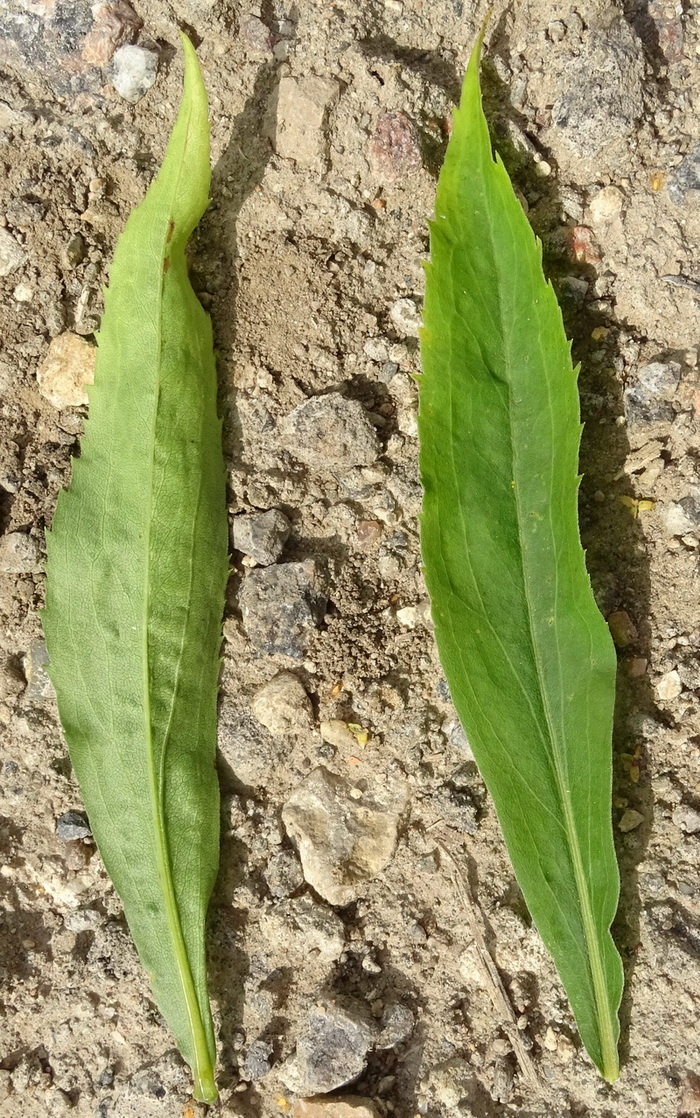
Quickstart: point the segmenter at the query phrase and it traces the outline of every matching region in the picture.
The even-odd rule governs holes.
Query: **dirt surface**
[[[0,1116],[194,1117],[188,1076],[157,1013],[116,899],[85,826],[66,812],[82,810],[43,665],[40,623],[43,535],[81,430],[90,351],[64,339],[53,359],[74,362],[57,388],[45,363],[51,340],[69,333],[92,345],[115,238],[158,167],[181,90],[178,26],[196,42],[211,99],[214,170],[211,205],[191,249],[193,280],[212,316],[218,353],[231,517],[280,509],[261,554],[235,550],[226,619],[221,701],[222,866],[210,920],[211,989],[218,1031],[222,1114],[341,1116],[331,1094],[319,1111],[299,1106],[297,1095],[342,1088],[382,1115],[671,1117],[700,1114],[698,1023],[700,992],[699,592],[700,86],[698,26],[672,2],[494,4],[484,94],[494,134],[542,241],[582,371],[583,440],[582,533],[598,598],[621,650],[613,814],[624,888],[615,934],[627,968],[620,1081],[604,1084],[583,1054],[558,978],[529,921],[489,802],[454,714],[435,652],[419,562],[415,387],[426,224],[461,76],[485,6],[461,0],[265,0],[136,0],[92,7],[86,0],[5,0],[0,18],[0,696],[0,967]],[[339,817],[335,833],[302,839],[316,803]],[[133,103],[123,94],[127,61],[146,75]],[[294,412],[309,397],[326,397],[323,415]],[[255,693],[282,670],[295,674],[268,692]],[[364,834],[363,858],[347,847],[351,832]]]

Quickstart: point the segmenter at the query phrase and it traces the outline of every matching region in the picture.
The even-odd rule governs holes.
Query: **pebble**
[[[12,657],[7,656],[0,659],[0,701],[12,699],[24,690],[25,685],[17,669]]]
[[[376,1045],[377,1049],[386,1050],[396,1047],[408,1040],[415,1027],[415,1016],[409,1007],[399,1003],[392,1003],[384,1008],[381,1020],[381,1032]]]
[[[269,29],[261,19],[252,14],[241,16],[239,23],[239,33],[243,42],[253,50],[263,54],[268,54],[272,51],[273,43],[272,36]]]
[[[406,114],[400,111],[382,113],[371,138],[369,147],[371,163],[374,171],[386,180],[394,182],[406,176],[416,173],[422,167],[422,160],[420,138],[417,128]]]
[[[620,189],[614,186],[606,186],[593,196],[589,204],[589,208],[592,222],[599,225],[608,223],[620,215],[624,201],[624,194]]]
[[[10,274],[24,264],[27,259],[27,254],[10,233],[5,229],[0,227],[0,277],[4,277]]]
[[[92,833],[85,813],[73,810],[63,813],[57,820],[56,825],[56,833],[61,840],[65,842],[91,837]]]
[[[84,260],[87,250],[85,239],[80,233],[76,233],[68,241],[61,253],[61,263],[64,268],[68,270],[74,269]]]
[[[401,336],[419,338],[421,323],[421,313],[412,299],[402,298],[395,301],[390,308],[389,315],[394,325]]]
[[[699,526],[695,515],[689,515],[690,510],[695,514],[696,505],[694,501],[687,511],[683,502],[669,502],[662,510],[661,518],[668,535],[682,537],[691,532]]]
[[[243,1077],[247,1080],[254,1081],[262,1079],[270,1070],[270,1061],[275,1049],[270,1041],[263,1038],[258,1038],[249,1046],[241,1069]]]
[[[658,421],[672,421],[675,416],[671,401],[679,385],[681,368],[677,362],[653,362],[638,369],[636,382],[624,390],[624,407],[627,420],[630,424],[643,424]]]
[[[133,42],[144,24],[127,0],[110,0],[93,6],[94,26],[83,41],[81,53],[82,59],[92,65],[103,67],[107,65],[117,49],[126,43]]]
[[[696,200],[700,191],[700,144],[695,144],[685,156],[669,177],[667,188],[669,197],[675,204],[680,205],[688,201]]]
[[[41,705],[53,699],[55,694],[52,682],[47,671],[49,660],[46,644],[42,639],[32,642],[23,662],[24,672],[27,682],[25,697],[28,702],[33,705]]]
[[[257,720],[275,736],[283,736],[290,733],[295,734],[307,732],[312,728],[313,716],[313,708],[301,681],[292,672],[280,672],[256,692],[251,702],[251,709]]]
[[[110,75],[113,86],[121,97],[130,103],[134,104],[141,100],[156,81],[159,59],[155,52],[144,47],[127,44],[118,48],[112,57]]]
[[[329,719],[327,720],[322,720],[319,727],[322,740],[327,743],[342,751],[350,749],[353,752],[357,747],[357,739],[350,729],[348,723],[340,719]]]
[[[96,348],[81,337],[71,332],[66,332],[52,339],[45,358],[37,371],[37,378],[40,394],[59,410],[69,407],[86,406],[88,402],[86,386],[93,384],[96,358]]]
[[[291,530],[290,522],[282,512],[276,509],[272,509],[266,512],[240,515],[233,519],[231,536],[233,548],[247,556],[259,565],[266,566],[275,563],[280,557]]]
[[[685,805],[681,805],[673,809],[672,818],[673,823],[687,833],[692,834],[700,833],[700,811]]]
[[[325,612],[327,599],[322,587],[322,581],[315,562],[309,559],[296,563],[289,563],[260,568],[248,572],[244,578],[239,593],[239,605],[241,610],[243,626],[254,647],[267,655],[280,654],[303,660],[312,631],[320,624]]]
[[[19,574],[33,574],[42,572],[43,565],[37,540],[23,532],[10,532],[0,538],[0,573]]]
[[[292,1118],[379,1118],[379,1113],[370,1099],[359,1096],[335,1096],[331,1099],[301,1099],[296,1101],[292,1110]]]
[[[299,890],[304,884],[304,876],[299,862],[296,856],[289,851],[281,851],[269,861],[263,875],[271,894],[276,898],[286,898]]]
[[[474,1072],[470,1064],[462,1058],[455,1057],[432,1068],[425,1086],[432,1091],[437,1101],[450,1110],[459,1107],[460,1113],[466,1117],[467,1112],[461,1104],[474,1096],[476,1088]]]
[[[334,392],[310,398],[298,406],[281,421],[280,429],[285,446],[302,462],[315,468],[347,470],[359,466],[368,466],[376,460],[380,449],[376,432],[360,403]]]
[[[658,698],[664,701],[670,701],[678,697],[682,691],[682,684],[680,676],[677,670],[671,670],[660,677],[656,685],[656,691]]]
[[[635,809],[627,809],[623,814],[618,825],[620,831],[624,833],[628,833],[638,828],[644,821],[644,815]]]
[[[407,801],[406,789],[398,784],[365,791],[357,798],[358,789],[323,766],[318,766],[293,792],[284,805],[282,815],[284,826],[299,852],[305,879],[330,905],[348,905],[366,892],[366,884],[384,870],[394,856],[398,837],[398,825]]]
[[[280,1080],[294,1093],[306,1097],[330,1092],[351,1082],[362,1073],[366,1065],[367,1056],[376,1036],[376,1027],[364,1002],[349,997],[339,998],[314,1006],[303,1023],[297,1042],[295,1055],[285,1063],[279,1071]]]
[[[337,82],[313,76],[298,79],[287,76],[281,79],[278,87],[275,113],[276,121],[273,138],[274,148],[278,155],[295,161],[302,166],[311,166],[327,152],[327,144],[325,132],[328,113],[338,100],[340,89]]]
[[[608,625],[614,642],[617,648],[624,649],[634,643],[638,635],[637,630],[628,613],[624,610],[617,610],[610,614],[607,619]]]
[[[330,907],[306,894],[277,904],[272,910],[262,914],[260,920],[260,930],[268,942],[276,948],[283,950],[286,956],[297,963],[307,964],[313,952],[323,964],[332,964],[340,958],[345,947],[345,927],[342,921]]]

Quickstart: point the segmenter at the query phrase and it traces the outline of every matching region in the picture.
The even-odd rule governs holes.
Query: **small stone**
[[[304,876],[299,862],[296,856],[288,851],[281,851],[271,859],[263,875],[272,895],[277,898],[287,898],[304,886]]]
[[[670,536],[674,536],[683,537],[697,526],[685,510],[680,502],[669,502],[662,510],[662,519],[666,532]]]
[[[0,660],[0,701],[12,700],[25,689],[25,683],[21,676],[16,664],[11,656],[3,656]]]
[[[61,840],[66,842],[91,837],[92,833],[85,813],[72,810],[65,813],[59,817],[56,823],[56,831],[57,835]]]
[[[682,691],[682,684],[680,676],[677,670],[671,670],[660,677],[656,685],[656,691],[658,698],[664,701],[671,701],[679,696]]]
[[[290,733],[297,734],[308,732],[312,728],[313,710],[308,696],[298,677],[290,672],[281,672],[256,692],[251,702],[251,709],[257,720],[275,736],[283,736]]]
[[[547,31],[547,35],[550,41],[557,43],[563,40],[566,34],[566,26],[562,21],[556,20],[548,24]]]
[[[30,303],[34,296],[34,290],[29,284],[23,283],[19,283],[15,288],[13,292],[13,296],[16,301],[20,303]]]
[[[700,193],[700,144],[695,144],[669,176],[667,187],[669,197],[673,203],[679,205],[689,202],[696,201]]]
[[[0,538],[0,573],[21,574],[29,574],[40,573],[43,567],[37,539],[22,532],[10,532]]]
[[[567,241],[572,257],[576,262],[597,265],[601,260],[601,254],[594,233],[588,226],[576,225],[567,230]]]
[[[156,81],[159,60],[157,54],[144,47],[126,44],[117,49],[112,59],[110,76],[113,86],[123,99],[133,104],[143,98]]]
[[[246,1054],[241,1070],[244,1078],[251,1081],[261,1080],[270,1070],[270,1060],[274,1053],[273,1045],[267,1040],[259,1038],[250,1045]]]
[[[659,421],[672,421],[675,416],[671,401],[679,385],[681,368],[677,362],[653,362],[640,368],[637,373],[636,383],[625,389],[624,396],[625,415],[629,424],[641,424]]]
[[[297,1043],[295,1055],[283,1065],[279,1072],[280,1079],[293,1093],[306,1097],[330,1092],[351,1082],[361,1074],[366,1065],[367,1054],[375,1039],[376,1027],[364,1002],[349,998],[338,998],[323,1004],[314,1006],[303,1024]]]
[[[617,610],[610,614],[607,619],[608,625],[614,642],[617,648],[624,649],[628,647],[636,641],[638,635],[637,630],[628,613],[624,610]]]
[[[673,823],[687,833],[692,834],[700,833],[700,811],[686,805],[680,805],[673,810],[672,815],[672,819]]]
[[[243,42],[253,50],[265,54],[269,54],[273,46],[273,40],[270,30],[261,19],[254,15],[250,14],[241,16],[239,23],[239,33]]]
[[[347,470],[357,466],[371,465],[379,455],[379,444],[376,432],[360,403],[342,396],[338,392],[309,398],[298,406],[281,421],[280,428],[284,444],[296,458],[310,466],[322,469]]]
[[[0,277],[4,277],[10,274],[26,262],[27,258],[27,254],[10,233],[5,229],[0,227]]]
[[[550,1052],[555,1052],[557,1049],[557,1036],[553,1029],[551,1027],[547,1027],[543,1043],[545,1049]]]
[[[376,1045],[378,1049],[384,1050],[396,1047],[408,1040],[415,1027],[415,1017],[410,1008],[400,1003],[392,1003],[384,1008],[381,1020],[381,1033]]]
[[[627,660],[627,669],[628,675],[632,678],[642,678],[646,675],[648,666],[648,660],[643,657],[632,657]]]
[[[614,186],[608,186],[601,189],[590,201],[589,206],[590,213],[593,224],[606,224],[620,215],[624,201],[624,195],[621,190]]]
[[[378,875],[390,862],[394,855],[397,843],[399,821],[407,801],[405,788],[385,786],[365,791],[358,800],[353,794],[357,789],[321,765],[311,772],[286,801],[281,814],[284,826],[299,852],[306,881],[329,903],[344,906],[363,895],[367,883]]]
[[[393,182],[418,171],[422,165],[420,138],[417,128],[404,112],[383,112],[378,121],[370,142],[370,157],[373,169],[379,175],[385,179]]]
[[[232,547],[250,558],[257,564],[265,566],[275,563],[280,557],[291,530],[291,524],[281,511],[274,509],[265,512],[241,515],[234,517],[232,525]]]
[[[407,606],[396,611],[396,618],[401,626],[410,630],[415,629],[417,621],[416,606]]]
[[[459,1108],[464,1116],[465,1110],[459,1105],[474,1096],[476,1088],[476,1083],[473,1069],[467,1061],[458,1057],[454,1058],[436,1066],[430,1072],[426,1086],[434,1093],[436,1100],[449,1110]]]
[[[628,833],[638,828],[644,821],[644,816],[638,811],[634,809],[627,809],[623,814],[618,825],[620,831],[624,833]]]
[[[27,682],[25,697],[28,703],[40,706],[53,699],[55,692],[47,670],[49,659],[45,642],[41,640],[33,641],[23,661],[24,672]]]
[[[93,7],[94,24],[93,28],[84,39],[81,54],[83,59],[90,64],[103,67],[107,65],[117,49],[123,45],[134,41],[142,27],[143,23],[127,0],[111,0],[111,2],[101,3]]]
[[[304,895],[277,903],[273,910],[262,914],[260,920],[260,931],[272,946],[283,951],[294,965],[306,965],[311,957],[316,955],[324,968],[339,959],[345,947],[345,928],[343,922],[332,909],[309,895]]]
[[[53,339],[50,343],[47,354],[37,373],[37,379],[40,393],[57,409],[88,405],[86,386],[93,384],[97,349],[75,333],[66,332]]]
[[[61,254],[61,262],[63,267],[67,269],[74,269],[84,260],[87,249],[86,243],[84,238],[80,233],[76,233],[70,238]]]
[[[339,719],[330,719],[320,721],[320,733],[323,741],[331,745],[340,750],[354,750],[357,746],[357,740],[350,729],[347,722]]]
[[[356,534],[357,541],[362,550],[369,550],[378,544],[382,537],[384,529],[381,523],[377,520],[361,520],[357,523]]]
[[[292,1118],[379,1118],[379,1113],[370,1099],[359,1096],[335,1096],[328,1099],[301,1099],[296,1101],[292,1110]]]
[[[412,299],[402,298],[395,301],[392,305],[389,312],[391,319],[401,336],[418,337],[421,325],[421,314]]]
[[[328,114],[338,99],[340,90],[337,82],[313,76],[303,78],[283,77],[279,83],[276,106],[276,124],[273,135],[273,145],[278,155],[295,161],[302,166],[311,166],[326,153],[327,147],[325,132]]]
[[[303,659],[312,632],[320,624],[325,612],[327,599],[322,587],[322,581],[315,562],[309,559],[302,562],[281,564],[252,570],[244,578],[238,595],[244,629],[255,648],[268,655],[281,654],[297,659]]]

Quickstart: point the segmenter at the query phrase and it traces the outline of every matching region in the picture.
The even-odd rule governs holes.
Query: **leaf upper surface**
[[[47,596],[43,622],[63,727],[98,847],[120,897],[141,958],[150,975],[158,1004],[194,1074],[196,1095],[207,1102],[215,1099],[215,1043],[207,992],[204,938],[206,910],[218,867],[219,795],[214,763],[220,635],[227,567],[227,530],[221,426],[216,409],[216,375],[210,322],[188,282],[185,244],[207,205],[210,176],[207,100],[194,48],[185,38],[185,83],[181,106],[161,170],[141,205],[132,213],[116,248],[107,292],[88,418],[69,489],[61,493],[47,544]]]
[[[611,741],[616,659],[608,629],[595,604],[579,539],[577,513],[580,424],[576,376],[555,295],[542,273],[541,252],[498,155],[494,159],[479,90],[480,41],[472,55],[438,188],[426,280],[419,423],[423,488],[422,549],[438,647],[452,696],[497,811],[513,865],[530,911],[566,988],[585,1047],[604,1076],[616,1079],[622,967],[609,930],[617,905],[619,885],[611,828]]]

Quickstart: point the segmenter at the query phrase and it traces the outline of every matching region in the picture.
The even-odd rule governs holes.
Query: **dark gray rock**
[[[276,565],[250,571],[243,580],[239,594],[239,601],[244,629],[255,648],[266,655],[281,654],[297,659],[303,659],[312,631],[321,623],[327,603],[321,575],[313,559],[301,562]]]
[[[696,144],[690,150],[669,177],[667,187],[668,195],[674,203],[679,205],[691,201],[697,204],[700,190],[700,144]]]
[[[626,388],[624,394],[624,406],[627,422],[632,425],[640,425],[661,421],[672,421],[675,416],[672,399],[678,387],[681,369],[677,362],[653,362],[638,369],[635,383]]]
[[[411,1035],[415,1026],[415,1017],[410,1008],[400,1003],[394,1003],[386,1006],[381,1019],[381,1032],[376,1046],[380,1049],[389,1049],[404,1043]]]
[[[281,421],[280,428],[284,444],[296,458],[310,466],[323,470],[345,470],[374,462],[379,453],[379,443],[375,429],[358,401],[347,399],[337,392],[307,399]]]
[[[376,1027],[364,1003],[350,998],[339,998],[313,1007],[304,1023],[297,1044],[295,1056],[286,1062],[279,1072],[280,1078],[291,1091],[304,1097],[319,1094],[325,1094],[351,1082],[359,1076],[365,1068],[367,1055],[376,1038]]]
[[[92,833],[86,815],[82,812],[72,810],[65,813],[59,817],[56,823],[56,832],[59,838],[66,842],[90,837]]]
[[[267,1040],[259,1038],[250,1045],[246,1054],[241,1070],[243,1077],[247,1080],[255,1081],[263,1078],[270,1070],[270,1060],[273,1054],[273,1045]]]
[[[280,557],[291,530],[291,525],[282,512],[276,509],[265,512],[241,515],[234,518],[232,525],[232,544],[234,548],[250,558],[258,565],[267,566],[276,562]]]
[[[289,851],[281,851],[271,859],[264,873],[265,880],[272,895],[276,898],[285,898],[290,896],[304,885],[304,878],[301,866],[296,856]]]

